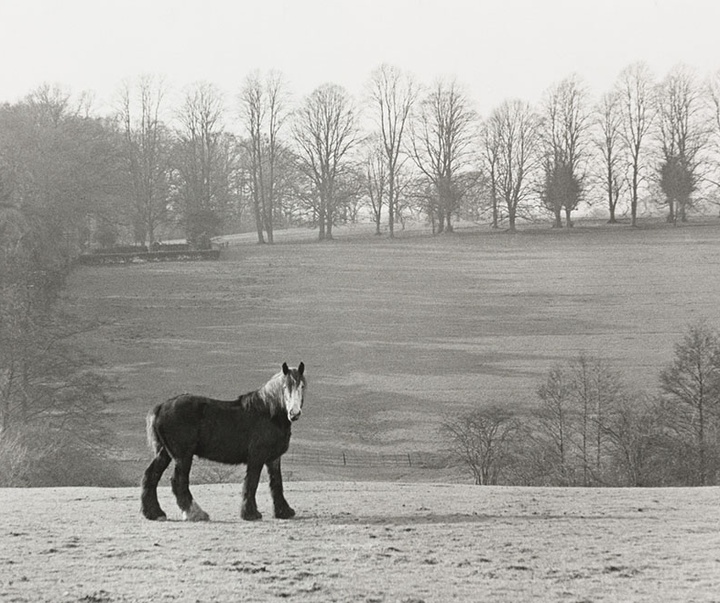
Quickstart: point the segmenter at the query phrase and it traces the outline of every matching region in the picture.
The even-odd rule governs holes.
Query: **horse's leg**
[[[178,505],[182,511],[183,519],[187,521],[205,521],[209,520],[209,515],[204,511],[200,507],[193,498],[189,488],[189,475],[192,463],[192,456],[176,459],[174,473],[171,479],[172,490],[176,498]]]
[[[266,464],[269,476],[269,484],[273,501],[275,517],[281,519],[288,519],[295,516],[295,511],[289,505],[284,496],[280,457]]]
[[[262,464],[249,460],[247,464],[247,468],[243,486],[243,497],[241,509],[241,517],[246,520],[258,520],[262,518],[262,514],[257,510],[256,497],[256,493],[262,468]]]
[[[141,512],[147,519],[154,520],[164,520],[167,518],[159,503],[157,496],[157,485],[163,473],[168,466],[171,460],[170,456],[164,448],[160,448],[156,456],[145,471],[142,481],[141,494]]]

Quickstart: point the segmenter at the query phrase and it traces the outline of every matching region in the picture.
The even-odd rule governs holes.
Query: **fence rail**
[[[451,464],[447,456],[440,453],[418,452],[392,453],[393,454],[339,450],[333,451],[305,449],[291,450],[283,456],[283,460],[287,465],[312,466],[355,467],[401,467],[423,469],[433,469],[446,468]],[[126,457],[119,459],[123,462],[132,463],[148,462],[148,458],[131,458]]]
[[[286,462],[301,465],[364,467],[403,467],[426,468],[440,468],[448,466],[448,461],[446,457],[440,454],[421,452],[393,453],[393,454],[350,451],[322,451],[302,450],[294,451],[290,450],[283,458]]]

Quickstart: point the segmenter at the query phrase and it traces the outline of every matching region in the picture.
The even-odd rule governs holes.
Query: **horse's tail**
[[[157,455],[163,446],[156,427],[156,423],[158,412],[160,408],[159,404],[147,414],[146,421],[147,442],[153,454]]]

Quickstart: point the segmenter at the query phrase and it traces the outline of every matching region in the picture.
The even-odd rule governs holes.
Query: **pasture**
[[[220,262],[156,263],[82,267],[72,276],[67,302],[74,311],[102,326],[78,335],[78,342],[104,362],[104,371],[123,388],[108,413],[118,440],[114,453],[124,461],[128,481],[137,483],[150,458],[145,442],[145,414],[155,403],[183,391],[227,399],[261,386],[283,363],[305,363],[308,389],[302,418],[294,424],[290,453],[283,458],[286,497],[298,516],[288,521],[274,519],[266,481],[258,489],[259,523],[240,520],[241,484],[199,484],[191,477],[191,490],[212,521],[183,523],[166,480],[157,491],[170,521],[152,523],[140,517],[140,488],[3,489],[0,495],[3,511],[0,539],[0,600],[101,603],[158,601],[209,602],[292,600],[302,602],[558,601],[579,602],[717,601],[720,590],[720,488],[604,489],[477,487],[450,469],[307,464],[308,455],[398,454],[442,449],[438,426],[445,416],[496,401],[524,410],[536,403],[534,392],[550,366],[584,352],[608,359],[637,387],[651,389],[689,323],[703,317],[718,325],[720,226],[714,223],[677,228],[577,228],[573,232],[529,231],[513,236],[474,231],[439,237],[409,234],[394,241],[349,231],[332,243],[314,244],[313,233],[285,233],[274,246],[257,246],[246,236],[231,237]]]
[[[285,490],[298,518],[285,521],[270,518],[271,503],[268,488],[260,488],[258,503],[266,518],[259,522],[243,522],[239,517],[239,484],[197,485],[194,493],[213,520],[209,523],[181,523],[168,488],[161,491],[161,500],[170,511],[168,522],[150,522],[140,518],[137,488],[6,489],[0,493],[4,516],[0,532],[0,600],[18,603],[100,603],[145,602],[215,603],[280,601],[317,602],[412,603],[458,601],[667,602],[718,601],[720,589],[720,489],[562,489],[479,487],[466,485],[328,482],[291,482]]]
[[[258,246],[249,235],[227,238],[229,245],[219,262],[161,263],[80,267],[71,278],[68,303],[84,318],[101,321],[102,326],[81,336],[81,344],[104,362],[104,370],[122,386],[119,401],[109,410],[118,438],[118,453],[127,459],[127,478],[136,481],[149,458],[145,443],[144,416],[153,404],[183,391],[227,399],[258,387],[286,361],[293,366],[304,360],[309,383],[304,417],[294,425],[291,447],[284,464],[289,479],[368,478],[384,475],[399,479],[454,480],[458,476],[444,472],[422,472],[400,467],[388,474],[374,468],[346,470],[292,460],[304,450],[336,459],[339,452],[374,454],[438,451],[444,445],[437,430],[443,417],[475,406],[496,402],[522,410],[536,404],[535,390],[551,366],[584,352],[607,359],[637,388],[655,389],[660,369],[672,359],[673,347],[691,322],[703,317],[719,327],[720,225],[715,220],[676,228],[660,225],[643,229],[600,226],[558,231],[542,228],[512,235],[476,230],[438,237],[410,232],[393,241],[361,231],[339,231],[336,242],[316,243],[312,231],[279,232],[275,246]]]

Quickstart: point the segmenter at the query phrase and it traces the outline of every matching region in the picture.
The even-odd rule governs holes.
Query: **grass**
[[[654,389],[661,369],[672,358],[673,348],[690,323],[703,318],[716,322],[720,285],[720,224],[710,221],[680,228],[578,227],[570,231],[531,230],[512,235],[472,229],[444,237],[411,232],[393,240],[374,236],[367,230],[340,232],[336,241],[316,244],[310,231],[293,231],[272,246],[258,246],[247,236],[230,237],[222,261],[78,268],[71,281],[68,299],[79,314],[103,321],[103,326],[83,336],[82,344],[104,361],[107,370],[123,385],[124,396],[112,413],[127,458],[145,458],[144,417],[151,405],[184,390],[227,399],[261,385],[285,362],[306,364],[309,386],[304,417],[295,427],[292,448],[378,452],[431,451],[444,446],[437,429],[443,417],[481,404],[500,403],[522,410],[536,405],[535,390],[550,367],[582,352],[608,359],[637,388]]]
[[[3,545],[0,549],[0,601],[39,601],[77,603],[84,601],[208,601],[219,602],[292,600],[299,603],[433,601],[553,601],[636,602],[717,601],[720,546],[718,488],[597,489],[477,487],[469,484],[341,483],[298,481],[287,484],[286,495],[298,514],[294,521],[274,520],[268,487],[258,491],[258,506],[265,515],[261,522],[244,522],[239,518],[240,488],[237,484],[197,485],[192,491],[211,518],[210,523],[183,523],[168,486],[158,493],[170,521],[149,523],[138,515],[138,488],[56,488],[3,490]]]

